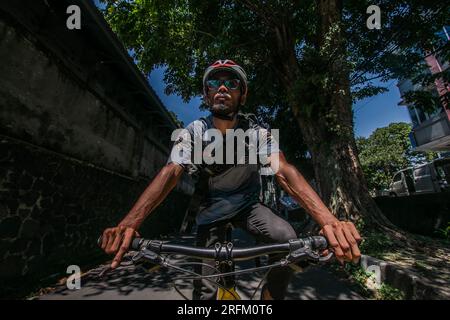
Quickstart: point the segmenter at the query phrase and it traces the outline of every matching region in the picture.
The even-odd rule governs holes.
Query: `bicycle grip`
[[[134,238],[132,242],[131,247],[134,250],[139,250],[141,249],[141,245],[143,238]]]
[[[142,240],[145,240],[142,238],[134,238],[131,245],[131,248],[135,250],[140,250],[140,248]],[[102,239],[103,235],[100,235],[98,239],[97,240],[97,245],[101,247],[102,243]]]
[[[328,246],[328,242],[326,238],[322,236],[313,236],[312,239],[312,245],[314,249],[318,250],[322,250],[327,248]]]

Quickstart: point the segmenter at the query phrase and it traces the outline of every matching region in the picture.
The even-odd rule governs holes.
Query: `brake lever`
[[[321,262],[326,262],[332,259],[334,255],[333,252],[331,252],[327,255],[323,257],[321,256],[320,255],[318,262],[323,263]]]
[[[309,258],[309,253],[307,248],[303,247],[292,252],[284,259],[282,259],[281,265],[284,266],[301,261]]]
[[[161,265],[163,261],[162,257],[156,253],[148,249],[144,248],[137,252],[132,258],[133,263],[138,264],[141,260],[145,259],[145,261],[155,264]]]
[[[307,252],[306,252],[308,256],[313,262],[322,263],[329,261],[335,255],[333,254],[335,253],[331,252],[325,256],[321,256],[317,253],[312,251],[307,250]]]
[[[139,251],[134,255],[133,255],[131,259],[133,263],[137,264],[138,263],[142,260],[143,256],[143,253],[140,251]]]
[[[306,247],[305,247],[298,249],[293,252],[287,256],[284,260],[285,262],[282,264],[289,264],[299,262],[304,260],[308,260],[317,263],[321,263],[329,261],[333,256],[334,254],[331,252],[327,255],[323,257],[321,256],[317,253]]]

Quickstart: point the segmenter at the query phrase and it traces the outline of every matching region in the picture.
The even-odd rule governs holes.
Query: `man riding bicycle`
[[[197,246],[210,247],[225,240],[227,227],[230,223],[234,226],[244,229],[259,241],[269,243],[284,242],[298,237],[290,224],[261,203],[259,199],[260,187],[259,171],[262,167],[273,171],[277,181],[288,194],[301,204],[319,225],[337,259],[342,263],[346,261],[358,262],[360,255],[358,244],[361,237],[352,222],[340,221],[332,214],[297,169],[287,162],[276,141],[267,129],[260,124],[254,116],[239,112],[240,107],[245,104],[248,92],[247,76],[243,68],[230,60],[219,60],[207,68],[203,77],[204,99],[211,113],[208,117],[194,121],[177,135],[171,155],[167,163],[149,185],[129,212],[117,227],[105,229],[102,239],[102,248],[109,254],[115,254],[111,267],[116,268],[119,264],[144,220],[165,198],[176,185],[183,172],[187,172],[197,179],[196,194],[201,196],[197,206],[196,222],[197,226]],[[253,130],[254,136],[261,138],[255,149],[258,155],[265,154],[264,161],[251,162],[248,157],[241,161],[234,150],[228,149],[227,133],[231,129]],[[267,283],[262,287],[261,299],[283,299],[293,271],[290,267],[275,267],[267,274]],[[206,281],[194,281],[194,299],[214,299],[216,292]],[[227,157],[227,161],[215,162],[207,161],[204,157],[199,161],[196,152],[199,143],[201,155],[212,157]],[[223,143],[206,136],[210,134],[214,130],[224,137]],[[207,274],[209,270],[205,267],[202,274]],[[249,144],[242,140],[248,150]]]

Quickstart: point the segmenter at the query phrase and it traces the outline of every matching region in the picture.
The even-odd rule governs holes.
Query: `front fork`
[[[235,269],[235,265],[231,258],[231,252],[234,245],[230,242],[224,244],[218,243],[215,244],[216,253],[216,257],[215,265],[220,273],[224,273],[233,272]],[[230,275],[228,276],[220,277],[217,281],[221,286],[218,287],[217,294],[217,300],[241,300],[239,295],[236,291],[235,275]]]
[[[217,281],[221,286],[218,287],[217,294],[217,300],[241,300],[239,295],[236,291],[235,275],[230,275],[228,276],[220,277]],[[228,262],[223,262],[218,264],[218,269],[220,273],[234,272],[234,263],[229,264]]]

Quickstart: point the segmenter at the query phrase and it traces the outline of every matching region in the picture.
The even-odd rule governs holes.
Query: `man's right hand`
[[[152,181],[141,195],[129,212],[117,227],[109,228],[103,231],[101,247],[108,254],[116,254],[110,268],[117,268],[124,255],[128,250],[134,237],[140,237],[136,230],[146,218],[166,197],[169,193],[177,184],[184,171],[181,165],[172,162],[163,167],[156,177]]]
[[[131,244],[134,237],[139,237],[138,232],[134,228],[123,226],[116,226],[118,227],[108,228],[103,232],[102,239],[101,248],[108,254],[116,254],[110,268],[114,269],[118,267],[124,255],[128,250]]]

